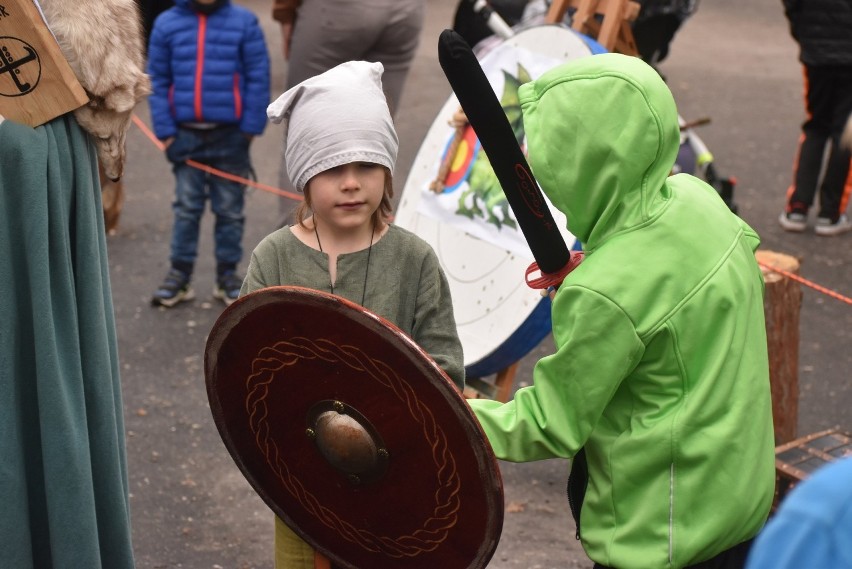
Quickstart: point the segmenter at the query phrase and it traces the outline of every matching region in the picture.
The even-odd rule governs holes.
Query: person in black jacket
[[[801,232],[807,228],[808,214],[819,186],[819,211],[814,231],[819,235],[834,236],[852,230],[852,226],[845,212],[852,189],[850,175],[850,149],[840,142],[845,123],[852,112],[852,3],[847,0],[783,0],[791,34],[800,46],[799,58],[804,67],[806,119],[802,126],[802,134],[794,166],[794,179],[787,192],[786,206],[778,221],[786,231]],[[830,147],[827,163],[823,169],[823,157],[828,143]]]
[[[135,0],[139,7],[141,15],[144,39],[144,49],[147,54],[147,47],[154,21],[160,13],[174,6],[173,0]]]
[[[669,47],[676,33],[686,20],[694,14],[698,6],[699,0],[637,0],[641,6],[638,16],[631,26],[632,31],[640,57],[647,63],[655,67],[669,55]]]

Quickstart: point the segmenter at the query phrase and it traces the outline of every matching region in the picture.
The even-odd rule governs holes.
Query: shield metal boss
[[[390,322],[340,297],[304,288],[279,286],[260,290],[243,297],[224,310],[208,337],[205,355],[206,384],[212,414],[224,444],[247,480],[272,510],[300,536],[341,568],[388,568],[485,567],[496,548],[503,522],[503,489],[496,460],[481,428],[457,387],[422,349]]]

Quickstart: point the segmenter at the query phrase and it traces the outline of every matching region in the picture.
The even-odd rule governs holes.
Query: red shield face
[[[206,346],[205,371],[211,410],[225,446],[253,488],[285,523],[338,566],[350,568],[386,568],[484,567],[494,553],[502,527],[503,493],[496,460],[478,423],[456,387],[427,354],[391,323],[342,298],[298,287],[273,287],[247,295],[226,309],[215,324]]]

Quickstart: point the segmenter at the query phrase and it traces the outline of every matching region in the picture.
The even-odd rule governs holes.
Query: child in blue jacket
[[[270,96],[270,64],[265,40],[255,15],[247,9],[231,4],[230,0],[175,0],[175,6],[156,17],[150,38],[147,69],[154,89],[149,101],[155,135],[163,142],[176,179],[176,193],[173,205],[174,216],[169,273],[151,298],[154,306],[171,307],[194,296],[190,282],[196,258],[200,223],[207,198],[216,217],[214,233],[217,274],[214,295],[228,305],[237,299],[242,281],[236,271],[242,256],[244,184],[207,173],[186,163],[187,158],[245,179],[251,171],[249,148],[252,137],[262,134],[266,123],[266,110]]]

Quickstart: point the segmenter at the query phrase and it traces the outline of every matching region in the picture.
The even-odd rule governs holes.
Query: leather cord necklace
[[[371,225],[371,236],[368,248],[368,255],[365,270],[364,282],[363,286],[362,297],[360,304],[364,306],[366,295],[367,281],[369,270],[371,256],[371,252],[375,233],[375,220]],[[317,229],[316,221],[314,219],[314,230],[320,252],[324,252]],[[330,277],[330,289],[332,294],[335,294],[334,285]]]

